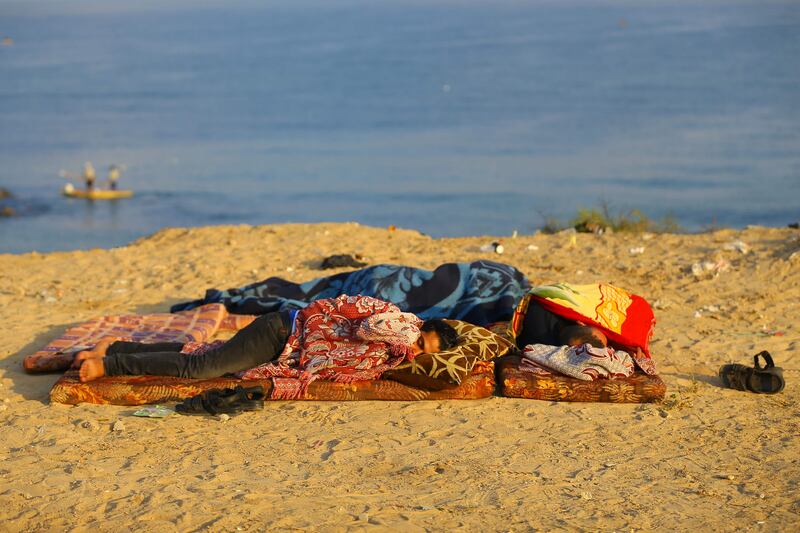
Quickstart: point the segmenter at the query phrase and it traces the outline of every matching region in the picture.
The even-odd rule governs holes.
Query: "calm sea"
[[[429,0],[416,2],[108,1],[0,2],[0,35],[14,41],[0,47],[0,185],[13,191],[19,216],[0,220],[0,253],[117,246],[166,226],[333,221],[414,228],[438,237],[534,231],[548,217],[569,218],[580,207],[606,203],[619,212],[638,207],[653,218],[672,214],[690,231],[713,225],[782,225],[800,220],[800,2],[591,1],[483,2]],[[89,159],[102,176],[110,163],[126,165],[121,184],[137,191],[133,200],[93,203],[60,197],[60,168],[76,172]]]

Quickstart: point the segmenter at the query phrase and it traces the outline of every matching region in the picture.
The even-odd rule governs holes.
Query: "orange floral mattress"
[[[587,381],[560,375],[539,375],[519,369],[519,357],[509,357],[497,361],[498,369],[499,391],[502,396],[553,401],[632,403],[648,403],[663,400],[666,392],[666,385],[660,377],[639,373],[623,379]]]
[[[139,405],[177,401],[197,395],[209,389],[231,387],[240,384],[244,386],[263,385],[268,399],[273,387],[272,380],[247,381],[226,377],[202,380],[157,376],[109,376],[87,383],[80,383],[77,371],[69,371],[55,383],[50,393],[51,402],[68,404],[89,403],[123,405]],[[430,391],[405,385],[395,381],[381,379],[347,384],[323,381],[312,382],[302,400],[325,400],[342,401],[365,400],[397,400],[401,401],[467,399],[479,399],[492,396],[495,390],[494,367],[492,363],[481,363],[459,386],[437,391]]]

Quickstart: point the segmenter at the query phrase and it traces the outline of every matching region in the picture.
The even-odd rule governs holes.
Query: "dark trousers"
[[[148,344],[117,341],[110,346],[103,361],[106,375],[157,375],[204,379],[216,377],[256,367],[274,360],[280,355],[287,341],[291,327],[289,314],[276,312],[263,315],[238,332],[222,346],[198,355],[187,355],[180,353],[183,343],[166,343]]]

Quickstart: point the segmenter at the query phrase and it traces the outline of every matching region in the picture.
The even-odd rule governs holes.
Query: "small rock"
[[[535,251],[539,250],[539,248],[538,246],[534,244],[531,244],[527,246],[527,250],[530,251]]]
[[[652,304],[653,308],[660,310],[664,310],[668,309],[671,305],[670,302],[661,300],[662,299],[657,299]]]
[[[222,422],[227,422],[229,419],[230,421],[230,416],[226,414],[223,413],[218,416],[218,419]]]
[[[92,420],[84,420],[80,425],[82,428],[89,429],[92,431],[96,431],[99,430],[100,426],[99,425],[96,421]]]
[[[632,255],[636,255],[643,254],[645,251],[645,247],[641,246],[639,247],[633,247],[629,249],[629,253]]]
[[[112,427],[112,431],[119,432],[121,432],[125,430],[125,426],[123,422],[120,420],[116,420],[118,421],[115,421]]]

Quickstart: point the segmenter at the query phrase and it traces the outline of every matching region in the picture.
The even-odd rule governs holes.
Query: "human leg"
[[[176,350],[128,353],[122,351],[108,355],[101,359],[87,359],[81,366],[81,381],[88,381],[107,375],[160,375],[199,379],[215,377],[255,367],[275,359],[281,353],[288,337],[288,327],[279,313],[270,313],[257,319],[239,332],[222,346],[197,355],[185,355]]]

